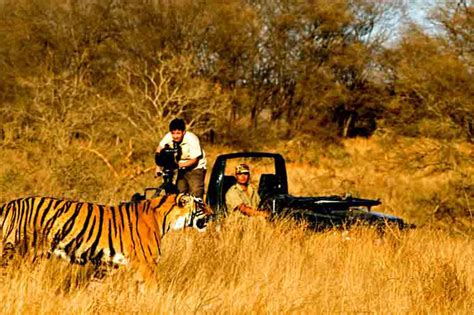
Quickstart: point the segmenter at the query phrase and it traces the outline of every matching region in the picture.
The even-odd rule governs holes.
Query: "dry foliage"
[[[129,198],[133,193],[160,184],[153,176],[153,153],[171,118],[182,115],[203,141],[210,166],[217,155],[241,149],[280,152],[288,159],[290,192],[297,195],[350,194],[383,200],[380,211],[398,215],[421,228],[407,233],[390,232],[382,238],[368,229],[352,231],[349,240],[338,232],[312,234],[290,223],[241,222],[201,235],[177,233],[166,238],[163,258],[143,292],[136,289],[131,272],[123,270],[99,283],[90,281],[90,269],[46,260],[33,265],[20,259],[1,271],[0,297],[4,313],[61,313],[228,312],[283,312],[468,313],[473,307],[473,214],[474,194],[472,128],[472,8],[463,1],[457,6],[448,1],[433,8],[432,19],[442,31],[430,35],[413,25],[405,30],[400,42],[384,47],[384,31],[402,7],[400,1],[251,1],[75,1],[0,1],[0,55],[0,202],[27,195],[45,195],[112,204]],[[351,136],[371,134],[370,138],[346,139]]]
[[[468,314],[473,305],[473,230],[472,145],[464,142],[449,143],[427,139],[393,138],[387,134],[366,139],[350,139],[324,149],[309,142],[289,142],[270,149],[284,153],[288,160],[290,192],[297,195],[320,195],[350,192],[355,195],[382,199],[381,211],[398,215],[419,226],[416,230],[404,232],[390,231],[382,237],[372,230],[356,229],[347,234],[337,231],[322,233],[309,232],[290,222],[272,224],[261,221],[224,222],[219,231],[212,229],[206,234],[183,233],[169,234],[165,239],[162,258],[158,265],[156,279],[150,279],[145,288],[136,287],[133,272],[123,269],[100,282],[92,281],[90,267],[71,266],[60,261],[41,261],[33,265],[20,257],[2,272],[0,290],[4,313],[83,313],[114,312],[118,313],[167,312],[300,312],[453,313]],[[0,174],[1,195],[4,199],[33,194],[60,196],[108,203],[128,199],[132,193],[157,183],[151,173],[142,171],[152,166],[153,145],[146,156],[137,157],[134,147],[120,142],[103,150],[85,150],[78,139],[59,154],[38,144],[26,143],[23,148],[2,146]],[[233,151],[233,148],[205,145],[211,163],[218,154]]]
[[[232,131],[269,134],[269,139],[290,138],[305,132],[323,138],[369,136],[381,126],[395,127],[399,133],[414,136],[422,135],[438,138],[472,138],[472,35],[472,7],[440,3],[433,8],[432,20],[438,24],[439,33],[430,34],[415,26],[405,29],[399,42],[384,46],[390,30],[403,12],[403,1],[341,0],[329,3],[325,1],[211,1],[199,2],[188,0],[174,2],[148,1],[125,2],[117,1],[79,1],[36,0],[32,1],[5,1],[0,4],[0,73],[1,122],[16,130],[16,136],[28,136],[25,124],[31,128],[34,123],[47,124],[54,130],[56,122],[69,124],[69,133],[81,137],[94,138],[93,124],[106,124],[113,120],[141,129],[144,138],[150,128],[175,115],[185,116],[201,131],[238,143]],[[99,102],[103,105],[100,110],[87,104]]]
[[[356,229],[347,234],[336,231],[315,234],[306,232],[300,227],[287,222],[268,223],[260,220],[244,220],[231,223],[227,222],[217,230],[212,229],[204,234],[179,232],[166,236],[164,244],[164,255],[156,270],[156,276],[148,281],[144,287],[137,288],[130,272],[122,270],[100,282],[91,281],[85,267],[71,267],[58,261],[43,261],[33,266],[19,260],[2,271],[0,290],[3,314],[24,313],[83,314],[108,312],[119,313],[189,313],[193,312],[246,313],[250,312],[307,313],[446,313],[469,314],[472,309],[474,293],[472,269],[473,241],[469,238],[449,236],[444,233],[423,229],[410,231],[406,233],[390,232],[382,237],[372,230]]]

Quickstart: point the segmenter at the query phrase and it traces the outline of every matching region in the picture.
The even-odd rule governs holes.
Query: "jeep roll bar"
[[[206,202],[215,212],[218,216],[225,215],[225,194],[224,189],[225,183],[225,169],[227,160],[243,158],[268,158],[274,160],[275,175],[279,178],[279,191],[283,194],[288,194],[288,188],[286,166],[284,159],[281,154],[264,152],[240,152],[236,153],[232,153],[220,155],[217,157],[212,170],[208,186],[206,198]]]

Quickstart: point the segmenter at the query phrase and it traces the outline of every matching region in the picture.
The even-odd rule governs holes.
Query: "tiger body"
[[[198,220],[204,220],[213,212],[200,199],[189,195],[180,194],[163,196],[134,203],[128,203],[115,206],[110,206],[45,197],[30,197],[13,200],[0,207],[0,225],[2,232],[3,257],[8,250],[19,251],[22,255],[33,251],[35,257],[46,255],[58,256],[72,263],[84,264],[88,262],[99,264],[126,265],[132,262],[148,264],[154,264],[160,255],[160,242],[165,233],[171,230],[184,228],[188,226],[200,229]]]

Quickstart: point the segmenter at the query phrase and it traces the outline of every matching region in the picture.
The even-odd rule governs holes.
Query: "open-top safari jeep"
[[[281,217],[291,218],[304,223],[311,229],[320,230],[336,227],[347,228],[355,224],[361,224],[373,226],[379,229],[383,229],[387,226],[396,227],[400,229],[416,227],[412,224],[407,224],[400,218],[390,215],[372,211],[372,207],[382,204],[379,200],[356,198],[350,195],[340,196],[299,197],[288,194],[288,184],[285,160],[280,154],[261,152],[241,152],[219,155],[216,159],[210,177],[206,198],[206,203],[212,208],[217,219],[227,216],[228,212],[226,208],[225,195],[229,188],[237,182],[234,176],[234,167],[241,162],[249,164],[251,168],[251,178],[257,186],[261,201],[259,208],[271,211],[272,218]],[[173,193],[177,192],[172,175],[176,168],[174,149],[166,148],[155,157],[156,164],[163,167],[162,177],[164,182],[160,187],[146,188],[143,194],[137,193],[132,196],[132,202],[148,199],[149,192],[154,192],[155,195]]]
[[[334,227],[349,227],[354,224],[366,224],[382,229],[387,226],[393,226],[401,229],[414,226],[406,223],[400,218],[390,215],[372,211],[372,207],[382,204],[379,200],[355,198],[349,195],[342,196],[297,197],[289,194],[285,161],[281,154],[260,152],[242,152],[220,155],[216,159],[211,173],[207,191],[206,202],[219,217],[226,216],[227,212],[225,200],[226,191],[236,182],[233,172],[235,165],[242,162],[248,163],[251,168],[251,179],[255,181],[258,177],[258,192],[261,198],[261,202],[259,208],[271,211],[273,217],[284,216],[305,222],[309,228],[319,230]]]

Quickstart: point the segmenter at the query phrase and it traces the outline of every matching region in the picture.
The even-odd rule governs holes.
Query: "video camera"
[[[173,178],[174,172],[179,167],[177,162],[180,159],[181,151],[178,143],[173,143],[173,147],[171,147],[167,144],[160,152],[156,152],[155,157],[155,163],[162,168],[161,176],[163,177],[163,183],[160,188],[164,189],[167,194],[176,192],[176,187],[173,182]]]

